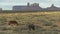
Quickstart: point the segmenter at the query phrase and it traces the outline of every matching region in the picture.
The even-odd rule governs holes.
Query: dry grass
[[[60,12],[30,12],[30,13],[26,13],[26,12],[25,13],[0,13],[0,25],[1,27],[0,27],[0,33],[5,34],[6,33],[6,34],[48,34],[48,33],[52,34],[52,32],[53,32],[53,34],[56,34],[60,32],[60,25],[59,24],[60,24]],[[38,26],[35,31],[29,31],[28,29],[24,29],[24,28],[26,28],[26,26],[21,24],[33,23]],[[10,20],[16,20],[19,23],[19,26],[13,27],[11,26],[9,27],[9,25],[7,23],[8,23],[8,21],[10,21]],[[54,27],[53,25],[57,25],[57,27]],[[59,31],[54,31],[54,30],[59,30]],[[22,28],[23,28],[23,29]],[[54,31],[54,32],[53,31]],[[3,33],[4,32],[4,33]],[[43,33],[44,32],[44,33]]]

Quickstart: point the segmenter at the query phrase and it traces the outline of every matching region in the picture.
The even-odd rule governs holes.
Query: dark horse
[[[9,21],[8,25],[9,23],[9,25],[13,24],[14,25],[18,25],[18,22],[14,21]]]
[[[35,30],[35,25],[33,24],[29,24],[28,27],[29,30]]]

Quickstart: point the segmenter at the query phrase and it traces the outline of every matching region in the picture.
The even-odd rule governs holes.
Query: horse
[[[18,25],[18,22],[14,21],[9,21],[8,24],[11,25]]]
[[[35,30],[35,25],[33,24],[29,24],[28,27],[29,30]]]

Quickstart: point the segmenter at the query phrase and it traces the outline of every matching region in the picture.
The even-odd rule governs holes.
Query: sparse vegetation
[[[55,30],[59,29],[57,30],[59,30],[60,26],[59,28],[60,24],[59,26],[60,22],[60,12],[27,12],[23,13],[24,12],[20,13],[0,13],[0,32],[1,34],[5,34],[5,33],[8,34],[53,34],[51,33],[55,34],[59,34],[60,32],[60,31],[54,31]],[[28,24],[29,23],[34,23],[36,25],[36,29],[37,30],[33,31],[34,30],[30,31],[27,29],[26,28],[28,27],[24,26]],[[6,23],[9,23],[7,22],[11,20],[16,20],[19,24],[19,25],[15,27],[11,26],[10,26]],[[44,27],[46,26],[52,26],[50,27]],[[59,24],[54,24],[57,23]],[[4,33],[2,33],[3,31]],[[3,25],[2,26],[2,24],[3,24]],[[21,26],[21,24],[22,24],[22,25]],[[1,29],[2,29],[2,30],[1,31]]]

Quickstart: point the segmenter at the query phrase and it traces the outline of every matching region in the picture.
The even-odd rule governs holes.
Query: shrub
[[[11,30],[11,28],[3,27],[2,29],[3,31],[7,30]]]
[[[21,32],[21,28],[18,27],[13,30],[13,31],[20,32]]]
[[[4,32],[0,32],[0,34],[9,34],[5,32]]]
[[[59,27],[57,25],[53,25],[53,27]]]
[[[52,26],[52,23],[50,22],[44,22],[43,25],[46,26]]]
[[[7,19],[5,18],[0,18],[0,23],[3,23],[7,21]]]

